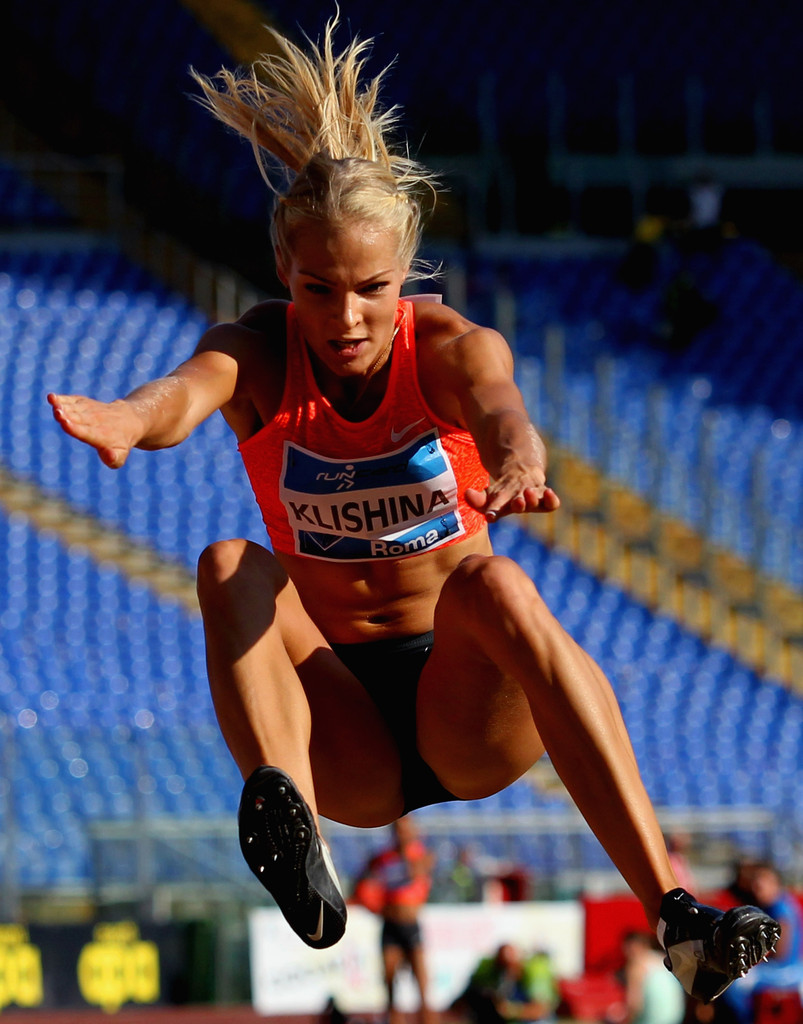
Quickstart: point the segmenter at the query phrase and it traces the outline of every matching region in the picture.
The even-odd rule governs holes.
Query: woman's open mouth
[[[358,355],[362,347],[365,343],[365,339],[348,339],[342,340],[334,339],[330,339],[329,343],[338,355],[344,358],[352,358]]]

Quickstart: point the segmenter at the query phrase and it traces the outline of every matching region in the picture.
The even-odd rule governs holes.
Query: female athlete
[[[120,468],[133,448],[158,449],[179,444],[204,419],[219,409],[235,435],[269,534],[272,550],[238,538],[214,542],[199,558],[198,579],[212,693],[222,732],[245,780],[238,822],[244,857],[298,934],[312,947],[329,947],[343,935],[347,911],[318,824],[318,815],[363,828],[383,825],[426,803],[487,797],[518,779],[545,751],[589,825],[643,906],[667,953],[667,965],[694,996],[710,1001],[770,950],[778,937],[775,922],[754,907],[723,912],[700,904],[679,888],[613,692],[599,667],[557,623],[532,581],[513,560],[493,554],[487,524],[506,516],[556,513],[560,499],[547,483],[547,454],[514,382],[511,354],[502,336],[437,303],[401,300],[402,283],[416,275],[422,199],[435,188],[428,172],[388,143],[394,118],[377,106],[380,77],[361,85],[367,43],[353,40],[338,54],[330,22],[321,45],[304,50],[277,35],[281,55],[262,58],[248,74],[195,75],[207,110],[250,141],[276,200],[272,231],[277,270],[291,300],[261,302],[235,322],[211,327],[190,359],[165,376],[108,405],[82,396],[49,395],[55,418],[68,434],[93,446],[107,466]]]

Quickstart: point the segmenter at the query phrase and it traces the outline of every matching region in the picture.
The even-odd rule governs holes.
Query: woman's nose
[[[342,301],[340,309],[340,316],[343,323],[347,328],[352,328],[358,325],[360,319],[357,301],[354,296],[346,296]]]

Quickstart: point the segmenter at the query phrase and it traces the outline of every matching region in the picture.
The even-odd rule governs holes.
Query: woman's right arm
[[[102,461],[111,468],[121,468],[133,447],[152,450],[175,446],[185,439],[201,422],[232,399],[237,392],[241,354],[252,332],[239,324],[222,324],[211,328],[204,334],[193,356],[166,376],[141,385],[124,398],[107,403],[82,396],[51,394],[47,396],[56,420],[67,434],[95,448]]]

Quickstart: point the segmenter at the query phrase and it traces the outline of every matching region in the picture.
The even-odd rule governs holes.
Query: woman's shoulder
[[[423,297],[412,297],[416,339],[423,341],[444,341],[458,337],[475,326],[457,310],[438,301],[434,301]]]
[[[231,350],[230,355],[244,346],[248,349],[257,338],[262,345],[265,340],[280,340],[283,348],[286,332],[287,310],[289,303],[277,300],[266,300],[248,308],[237,320],[217,322],[204,332],[199,345],[199,350],[212,349]]]
[[[501,352],[509,354],[509,347],[497,330],[473,322],[451,307],[433,303],[416,304],[414,312],[415,334],[415,345],[421,372],[426,375],[443,371],[458,371],[461,378],[472,371],[479,360],[480,365],[488,358],[495,358]]]
[[[288,303],[276,300],[267,300],[252,306],[235,321],[224,322],[214,325],[205,332],[196,349],[196,358],[216,358],[221,372],[233,375],[233,393],[224,410],[224,415],[241,441],[254,433],[253,422],[264,423],[271,419],[280,403],[283,386],[286,360],[286,323]]]
[[[497,382],[512,381],[512,354],[503,336],[496,330],[472,322],[451,307],[432,303],[424,303],[415,307],[415,347],[419,385],[428,404],[445,421],[456,424],[462,422],[462,401],[468,390],[492,372]]]
[[[286,348],[286,324],[288,303],[275,300],[266,300],[251,307],[235,321],[222,322],[214,325],[205,331],[196,349],[196,353],[217,352],[231,358],[238,366],[252,367],[261,363],[272,365],[283,361]]]
[[[463,346],[468,345],[473,348],[483,342],[487,344],[496,345],[503,341],[501,335],[495,329],[473,322],[452,307],[433,302],[416,302],[414,306],[414,317],[416,346],[419,351],[424,348],[444,353],[451,351],[458,356]]]
[[[286,326],[287,311],[290,303],[284,300],[269,299],[257,303],[240,316],[236,323],[251,330],[273,336],[278,332],[284,333]]]

